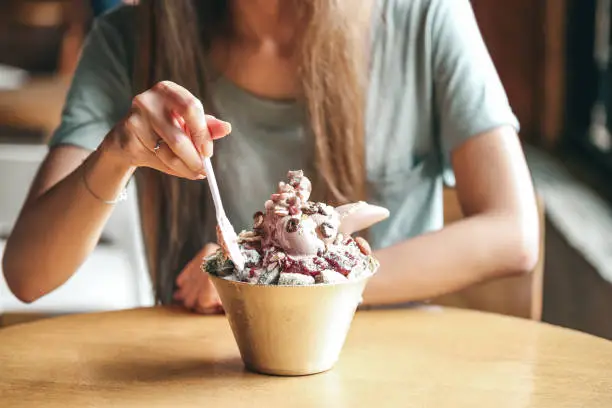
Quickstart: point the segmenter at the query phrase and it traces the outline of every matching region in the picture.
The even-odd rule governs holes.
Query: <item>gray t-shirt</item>
[[[366,164],[371,193],[369,201],[386,207],[392,212],[389,219],[373,228],[370,237],[373,248],[384,247],[423,233],[441,228],[443,223],[442,189],[451,151],[470,137],[499,126],[510,125],[518,129],[518,124],[479,31],[469,0],[379,0],[379,18],[374,18],[371,53],[372,68],[367,104],[366,131]],[[304,169],[307,175],[312,172],[312,140],[306,128],[304,114],[296,104],[262,99],[251,94],[222,77],[212,85],[212,93],[219,116],[233,124],[233,134],[215,143],[216,174],[228,215],[237,230],[250,227],[253,213],[260,208],[289,169]],[[89,35],[66,102],[61,125],[52,138],[50,145],[71,144],[94,150],[114,124],[122,118],[130,108],[132,96],[131,75],[134,44],[132,29],[133,9],[122,7],[98,19]],[[205,230],[208,240],[214,241],[214,214],[210,214]]]

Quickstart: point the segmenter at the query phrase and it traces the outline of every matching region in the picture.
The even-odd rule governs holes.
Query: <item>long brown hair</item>
[[[301,85],[302,101],[307,110],[310,127],[314,136],[316,173],[313,177],[317,198],[336,204],[363,199],[366,191],[365,154],[364,150],[365,104],[364,96],[367,83],[368,26],[360,23],[369,22],[355,3],[366,3],[347,0],[294,0],[295,7],[300,7],[307,24],[300,38],[300,50],[298,77]],[[134,74],[135,92],[142,92],[161,80],[171,80],[185,87],[202,100],[206,109],[214,111],[214,106],[210,105],[209,80],[205,57],[216,37],[231,34],[232,22],[229,0],[141,0],[139,7],[138,43]],[[181,203],[200,203],[203,184],[179,179],[148,170],[142,170],[139,181],[144,233],[158,301],[165,303],[171,303],[176,275],[204,244],[193,225],[203,225],[205,209],[200,205],[181,206]]]

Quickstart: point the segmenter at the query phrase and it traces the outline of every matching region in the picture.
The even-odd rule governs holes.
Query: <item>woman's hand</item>
[[[132,108],[127,117],[110,132],[104,145],[105,151],[114,153],[123,159],[125,163],[132,167],[149,167],[179,177],[190,179],[201,179],[205,177],[202,158],[211,156],[213,152],[213,140],[226,136],[231,130],[230,124],[205,114],[201,102],[186,89],[170,81],[163,81],[133,99]]]
[[[202,314],[216,314],[223,313],[223,308],[219,297],[216,290],[207,274],[201,270],[201,266],[203,258],[212,254],[220,247],[215,244],[207,244],[189,263],[178,276],[176,281],[178,288],[174,294],[174,300],[180,302],[187,308]]]

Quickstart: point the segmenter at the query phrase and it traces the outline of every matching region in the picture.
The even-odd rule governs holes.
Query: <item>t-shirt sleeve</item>
[[[128,111],[131,105],[131,86],[125,47],[120,34],[112,25],[102,17],[96,20],[85,42],[80,59],[65,101],[60,125],[56,130],[50,140],[49,145],[54,146],[66,144],[75,145],[90,150],[95,150],[109,131]]]
[[[431,28],[433,76],[434,81],[436,105],[443,153],[446,157],[457,147],[469,138],[500,126],[509,125],[519,131],[519,123],[510,106],[504,89],[478,27],[472,7],[469,0],[431,0],[430,6]]]

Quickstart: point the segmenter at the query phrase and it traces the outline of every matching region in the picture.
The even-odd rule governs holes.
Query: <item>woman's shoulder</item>
[[[386,22],[392,21],[396,27],[406,29],[421,27],[424,25],[435,26],[440,17],[442,17],[450,13],[471,10],[472,6],[470,0],[379,0],[380,8]]]

